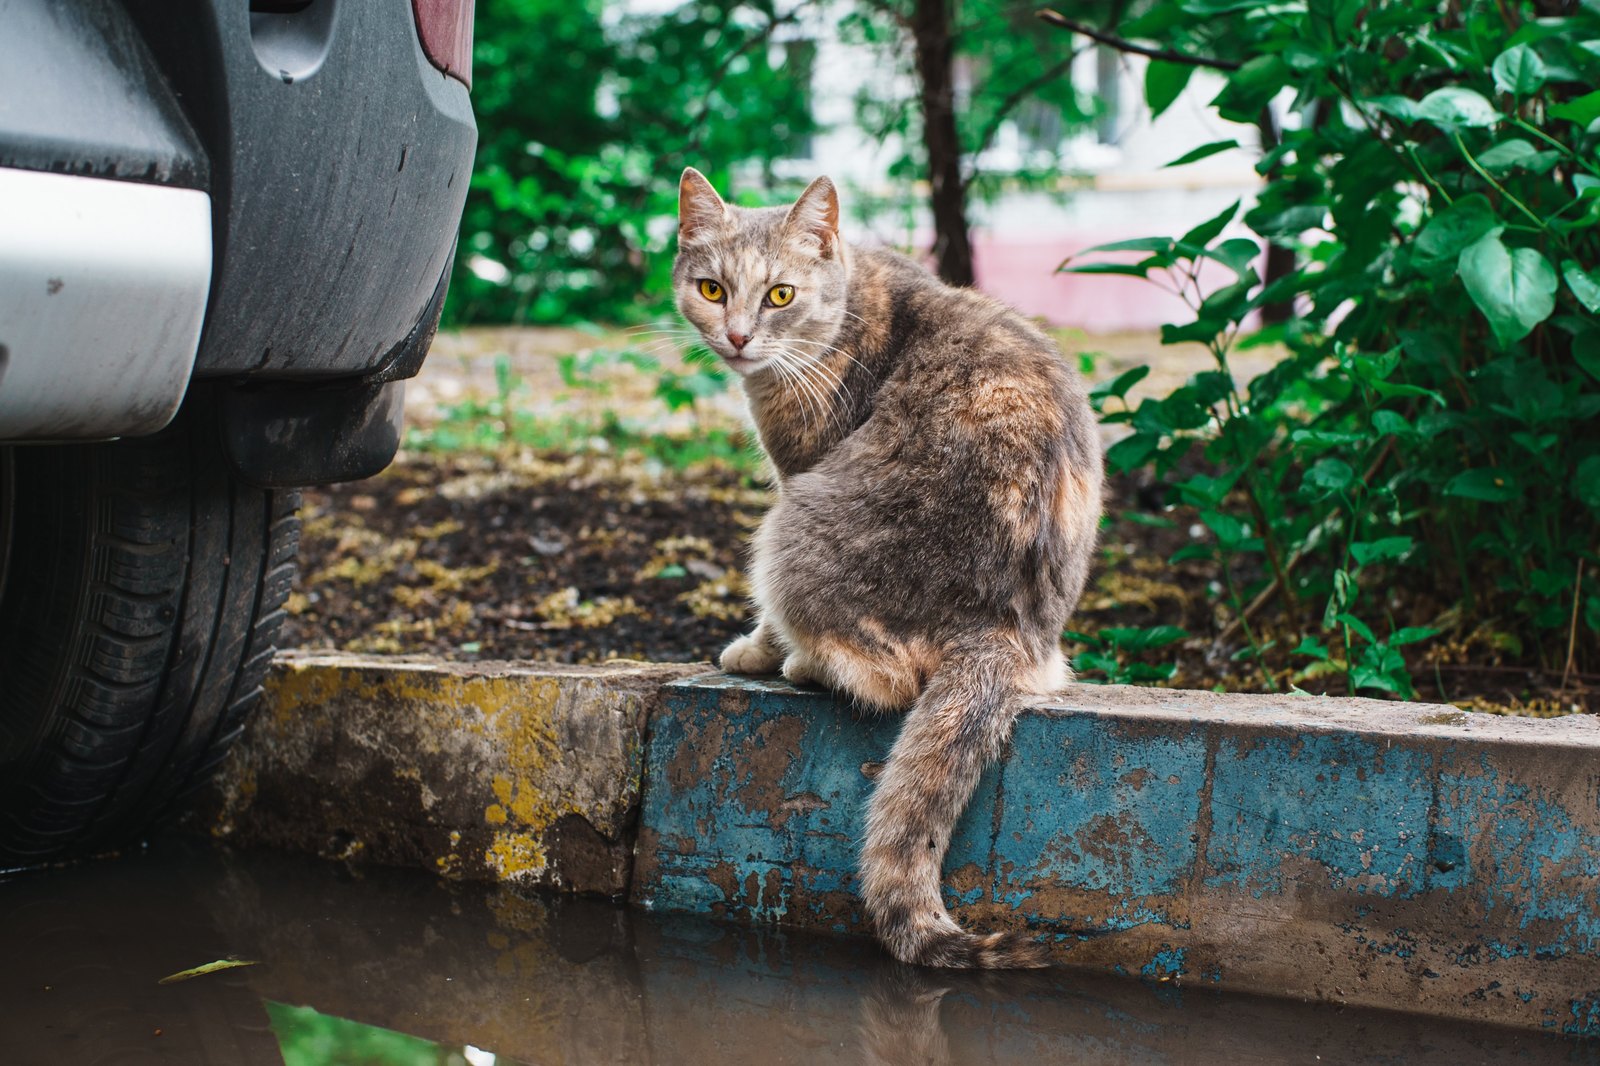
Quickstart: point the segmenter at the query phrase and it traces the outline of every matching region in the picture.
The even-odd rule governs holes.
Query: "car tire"
[[[99,443],[0,448],[0,866],[24,865],[113,846],[130,838],[208,779],[258,699],[292,582],[298,541],[297,492],[267,491],[243,483],[229,469],[208,410],[184,410],[169,428],[152,437]]]

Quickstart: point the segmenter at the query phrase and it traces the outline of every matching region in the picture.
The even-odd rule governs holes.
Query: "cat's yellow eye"
[[[767,297],[768,301],[775,307],[782,307],[792,302],[795,294],[794,286],[787,285],[777,285],[770,290]]]
[[[724,289],[718,282],[708,279],[701,279],[698,284],[700,294],[706,299],[713,302],[722,302],[724,295]]]

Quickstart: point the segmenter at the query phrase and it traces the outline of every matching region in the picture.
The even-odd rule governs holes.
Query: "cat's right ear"
[[[786,224],[791,231],[809,243],[813,242],[824,259],[834,258],[838,254],[840,246],[839,222],[840,210],[837,191],[830,179],[820,175],[810,183],[790,210],[786,218]]]
[[[692,167],[686,167],[680,179],[679,208],[679,243],[687,243],[704,236],[710,231],[720,226],[727,216],[724,203],[708,180],[698,171]]]

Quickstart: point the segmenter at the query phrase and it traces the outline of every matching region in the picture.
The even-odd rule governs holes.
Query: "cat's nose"
[[[749,335],[729,331],[726,335],[729,342],[732,344],[736,351],[742,351],[749,340]]]

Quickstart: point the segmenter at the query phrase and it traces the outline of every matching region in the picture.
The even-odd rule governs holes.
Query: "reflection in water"
[[[898,964],[881,971],[863,1001],[858,1039],[863,1062],[871,1066],[954,1066],[940,1016],[940,1005],[951,988],[936,975],[930,975],[909,966]]]
[[[1143,984],[1066,971],[969,975],[920,970],[890,961],[870,941],[820,938],[641,914],[596,901],[527,899],[503,887],[454,885],[417,874],[340,867],[272,854],[229,856],[173,841],[152,852],[0,882],[0,1063],[146,1061],[237,1066],[347,1064],[627,1063],[696,1066],[730,1063],[908,1066],[1080,1063],[1092,1066],[1162,1064],[1431,1064],[1600,1062],[1593,1047],[1562,1039],[1370,1011],[1345,1010],[1218,994],[1206,987]],[[159,987],[160,976],[228,956],[261,963]]]
[[[448,1048],[418,1037],[321,1013],[309,1007],[299,1007],[268,1001],[265,1005],[285,1066],[324,1066],[328,1064],[371,1066],[495,1066],[496,1056],[472,1047]]]

